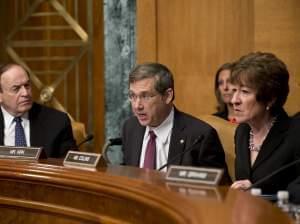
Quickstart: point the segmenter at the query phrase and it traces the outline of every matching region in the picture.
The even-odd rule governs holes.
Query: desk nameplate
[[[0,146],[0,159],[9,159],[28,160],[37,160],[41,157],[46,157],[44,153],[42,156],[42,147],[24,147],[6,146]]]
[[[73,151],[69,151],[66,156],[63,163],[64,166],[69,167],[84,169],[91,169],[93,170],[97,168],[98,167],[106,167],[106,163],[102,155],[101,154],[84,152]]]
[[[198,167],[180,166],[176,166],[172,165],[168,170],[166,175],[166,179],[172,181],[177,181],[189,183],[197,183],[211,185],[218,185],[221,179],[223,173],[223,169]]]

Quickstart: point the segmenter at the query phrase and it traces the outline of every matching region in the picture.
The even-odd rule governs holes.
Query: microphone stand
[[[289,168],[294,165],[300,162],[300,159],[298,159],[294,161],[285,165],[278,169],[274,171],[268,175],[262,178],[253,184],[249,187],[244,190],[247,191],[258,186],[262,183],[276,175],[282,171]]]
[[[201,141],[202,141],[203,137],[203,135],[200,135],[200,136],[196,138],[194,142],[191,144],[193,145],[191,145],[180,153],[175,156],[172,158],[166,163],[159,168],[158,171],[160,171],[171,164],[174,160],[188,152],[192,150],[195,145]]]
[[[86,135],[88,136],[82,141],[78,144],[77,144],[76,148],[79,149],[79,147],[85,143],[90,141],[94,138],[93,134],[88,134],[90,135]]]

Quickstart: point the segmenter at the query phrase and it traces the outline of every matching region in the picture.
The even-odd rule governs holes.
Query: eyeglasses
[[[146,102],[150,101],[153,97],[157,96],[159,94],[143,93],[139,95],[136,95],[132,93],[130,93],[129,96],[128,95],[130,101],[132,102],[136,102],[138,98],[141,102]]]

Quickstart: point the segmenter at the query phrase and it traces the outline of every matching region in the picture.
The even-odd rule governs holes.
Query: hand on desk
[[[244,190],[249,189],[247,188],[251,187],[252,183],[247,179],[243,179],[245,180],[239,180],[234,182],[231,186],[231,188],[235,189]]]

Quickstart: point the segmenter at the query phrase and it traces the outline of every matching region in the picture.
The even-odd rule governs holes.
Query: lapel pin
[[[180,139],[180,144],[183,144],[184,142],[184,140],[182,139]]]

